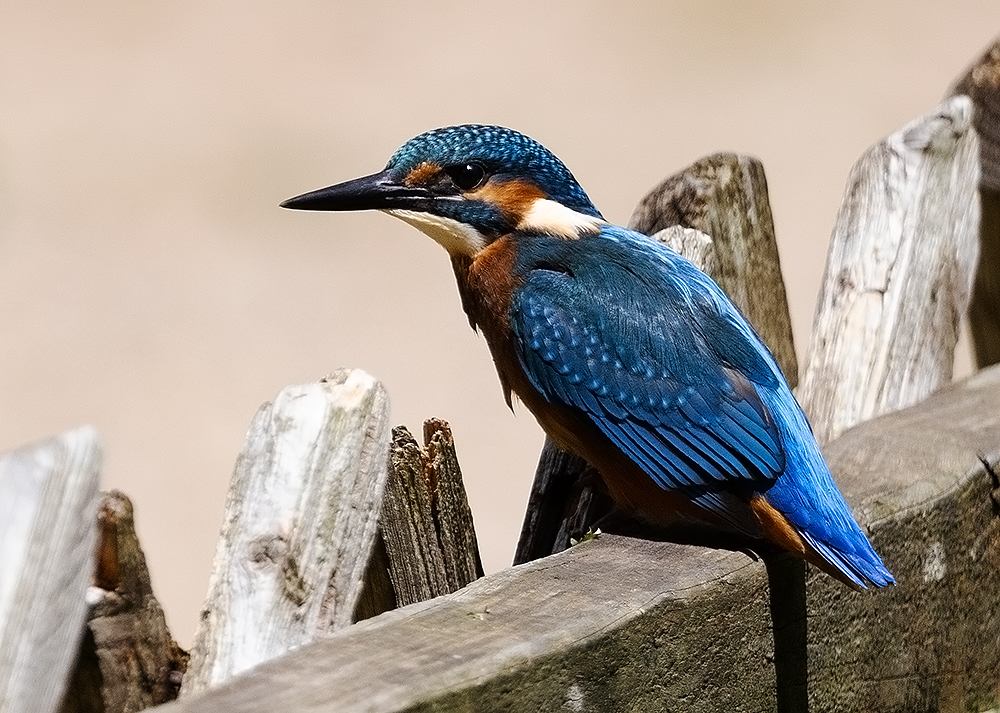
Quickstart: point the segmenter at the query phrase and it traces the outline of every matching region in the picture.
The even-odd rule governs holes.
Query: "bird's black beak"
[[[388,169],[378,173],[309,192],[286,200],[279,205],[284,208],[300,210],[330,211],[383,210],[417,208],[431,198],[431,194],[424,188],[407,186],[394,180]]]

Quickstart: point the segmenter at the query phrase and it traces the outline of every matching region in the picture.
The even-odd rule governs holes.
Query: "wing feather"
[[[606,282],[583,285],[574,272],[540,269],[531,271],[515,295],[511,316],[520,363],[532,385],[549,401],[573,407],[584,413],[607,437],[661,487],[701,492],[739,483],[763,490],[771,485],[785,468],[780,433],[753,384],[774,379],[771,371],[761,374],[763,359],[749,337],[715,311],[719,302],[712,294],[701,300],[670,294],[668,278],[655,282],[638,280],[635,303],[622,297],[629,290],[609,289]],[[648,293],[665,284],[662,294]],[[718,500],[702,495],[708,504]],[[711,340],[725,340],[721,348]]]

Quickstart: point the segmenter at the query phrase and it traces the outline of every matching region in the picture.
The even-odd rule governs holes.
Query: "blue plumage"
[[[803,415],[771,355],[750,326],[712,280],[677,253],[643,235],[608,225],[598,235],[581,237],[579,251],[568,251],[556,241],[548,246],[563,253],[561,271],[524,268],[525,278],[510,310],[523,367],[535,388],[547,398],[579,409],[663,488],[685,490],[722,518],[729,502],[704,495],[734,489],[761,493],[839,570],[855,584],[885,585],[892,580],[839,494]],[[539,238],[521,261],[547,264],[546,240]],[[583,330],[596,339],[597,351],[568,336]],[[584,374],[584,380],[568,379],[569,374]],[[586,258],[573,260],[574,252]]]
[[[583,410],[606,435],[646,464],[644,470],[664,488],[703,485],[706,480],[744,479],[763,487],[780,474],[784,459],[778,430],[753,389],[740,389],[734,381],[743,379],[734,366],[714,357],[713,345],[738,339],[733,326],[713,314],[702,322],[716,322],[713,336],[686,327],[699,321],[695,309],[703,309],[710,301],[687,302],[688,289],[676,289],[677,275],[671,275],[667,263],[661,261],[656,242],[610,225],[597,237],[581,238],[581,249],[561,256],[562,271],[522,268],[523,283],[514,296],[510,315],[521,363],[534,387],[546,397]],[[547,264],[546,248],[565,253],[564,240],[538,238],[533,249],[522,252],[522,261]],[[740,355],[748,368],[764,384],[777,384],[766,363],[751,352]],[[637,260],[640,248],[653,258]],[[620,238],[615,242],[603,239],[605,232]],[[597,343],[588,347],[583,332]]]
[[[485,125],[468,124],[441,128],[429,131],[410,140],[396,151],[387,163],[386,168],[401,181],[412,171],[428,160],[440,166],[456,165],[466,163],[481,163],[494,177],[511,179],[528,176],[554,200],[574,210],[600,218],[600,213],[563,163],[540,144],[525,135],[504,127]],[[474,216],[467,216],[471,224],[476,225]]]
[[[894,581],[856,522],[833,481],[808,424],[769,351],[736,308],[710,278],[672,250],[643,235],[607,223],[562,162],[534,140],[502,127],[467,125],[434,130],[411,139],[393,155],[382,172],[286,200],[285,207],[321,210],[382,209],[420,228],[449,251],[466,313],[487,339],[506,393],[516,392],[557,442],[597,464],[611,491],[652,522],[668,522],[666,508],[721,529],[737,543],[769,541],[799,554],[854,587],[883,586]]]

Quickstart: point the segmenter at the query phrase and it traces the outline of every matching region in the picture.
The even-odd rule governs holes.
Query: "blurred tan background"
[[[13,448],[86,422],[100,429],[106,451],[104,485],[130,494],[157,591],[181,645],[189,645],[207,582],[229,476],[252,413],[285,385],[316,380],[337,366],[361,366],[384,381],[393,401],[393,419],[419,433],[422,418],[439,415],[453,424],[488,572],[509,565],[542,435],[530,414],[507,412],[485,345],[467,328],[444,251],[408,226],[381,215],[300,214],[276,208],[284,197],[378,170],[398,144],[431,127],[471,121],[510,125],[538,139],[564,159],[608,219],[624,223],[641,195],[667,174],[714,150],[735,150],[759,155],[767,171],[799,353],[805,349],[827,241],[849,168],[865,147],[936,104],[951,83],[1000,30],[996,0],[974,2],[848,1],[817,6],[798,2],[441,2],[388,4],[315,1],[34,2],[7,0],[0,21],[0,449]]]

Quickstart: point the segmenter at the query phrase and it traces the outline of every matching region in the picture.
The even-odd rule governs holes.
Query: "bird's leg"
[[[602,478],[596,469],[586,466],[578,476],[566,501],[561,524],[555,540],[554,551],[564,549],[573,542],[584,539],[587,533],[604,529],[604,522],[615,513],[615,508]]]
[[[805,579],[806,562],[788,551],[765,555],[764,560],[767,573],[774,644],[774,655],[777,713],[797,713],[808,711],[807,620]]]

